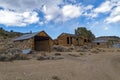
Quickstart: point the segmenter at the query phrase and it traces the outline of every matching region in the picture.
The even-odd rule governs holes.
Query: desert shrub
[[[37,59],[38,60],[48,60],[50,58],[42,56],[38,56]]]
[[[13,60],[13,56],[12,55],[4,54],[0,54],[0,61],[12,61]]]
[[[65,59],[62,57],[55,56],[57,57],[52,57],[52,60],[56,60]]]
[[[52,79],[55,80],[62,80],[57,76],[52,76]]]
[[[75,54],[67,54],[74,57],[81,57],[79,55]]]
[[[86,52],[90,50],[88,48],[83,46],[83,47],[76,48],[78,49],[75,51],[80,52]]]
[[[94,49],[100,52],[105,52],[105,50],[104,49],[96,48]]]
[[[117,49],[117,52],[120,52],[120,49]]]
[[[88,55],[92,55],[90,52]]]
[[[28,54],[15,54],[13,58],[15,59],[13,60],[28,60],[29,59],[27,55]]]
[[[58,56],[62,55],[60,54],[62,53],[56,53],[53,55]]]
[[[80,53],[80,55],[84,55],[84,53]]]
[[[39,56],[38,55],[37,60],[54,60],[65,59],[63,57],[55,56]]]
[[[10,54],[22,54],[22,50],[15,48],[9,48],[11,49],[7,49],[6,52]]]
[[[91,53],[95,53],[96,54],[100,52],[100,51],[96,49],[93,49],[92,48]]]
[[[43,56],[47,56],[45,52],[43,52],[39,53]]]
[[[54,51],[61,52],[70,52],[74,49],[73,48],[61,46],[55,46],[57,45],[53,46],[52,50]]]

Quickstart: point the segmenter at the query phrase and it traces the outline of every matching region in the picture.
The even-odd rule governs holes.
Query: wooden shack
[[[78,40],[76,35],[67,33],[62,33],[62,35],[61,33],[55,41],[55,44],[63,46],[69,46],[74,45],[78,45]]]
[[[99,39],[95,39],[93,42],[93,47],[106,48],[110,47],[109,46],[109,44],[108,40]]]
[[[52,39],[45,31],[40,31],[42,32],[38,32],[26,34],[19,37],[14,40],[16,47],[22,49],[30,49],[38,51],[51,51],[51,48],[53,44],[53,40]]]
[[[61,34],[57,37],[58,38],[54,40],[54,44],[64,46],[72,46],[70,45],[78,46],[82,46],[87,44],[90,43],[88,39],[81,36],[78,36],[74,34],[64,33]]]

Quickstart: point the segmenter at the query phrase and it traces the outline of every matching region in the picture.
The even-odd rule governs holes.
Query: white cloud
[[[93,18],[97,18],[97,15],[98,17],[100,13],[104,14],[108,13],[106,14],[110,13],[110,16],[106,18],[105,22],[106,21],[108,23],[119,22],[120,20],[120,14],[119,16],[120,11],[118,10],[120,10],[119,5],[120,7],[120,1],[116,0],[106,0],[102,3],[96,8],[92,5],[83,6],[85,5],[81,3],[77,3],[76,4],[77,0],[14,0],[15,1],[7,0],[0,0],[0,7],[4,8],[2,9],[4,10],[0,10],[0,24],[4,24],[8,26],[23,26],[35,23],[42,24],[48,23],[50,21],[58,22],[63,21],[63,22],[71,19],[78,18],[81,16],[84,16]],[[39,11],[43,14],[42,19],[40,17],[42,16],[38,16],[38,13],[34,11],[36,11],[37,10]],[[67,2],[68,1],[72,3],[74,4],[66,3],[65,2],[65,1]],[[40,21],[39,22],[39,17],[42,20]]]
[[[83,15],[89,18],[94,19],[92,18],[96,18],[101,15],[98,14],[102,13],[103,14],[107,14],[110,16],[106,16],[107,18],[103,20],[107,23],[113,23],[120,22],[120,1],[116,0],[107,0],[103,2],[98,6],[99,7],[93,8],[91,5],[91,9],[88,9],[89,10],[91,11],[87,12],[87,9],[85,11]],[[87,7],[89,8],[89,6]]]
[[[44,16],[47,22],[53,20],[54,20],[59,17],[60,14],[61,16],[61,9],[56,5],[50,5],[52,6],[48,5],[44,5],[42,10],[45,15],[46,16]]]
[[[47,21],[51,21],[53,18],[53,16],[51,15],[46,15],[45,17]]]
[[[116,15],[118,16],[112,16],[108,17],[105,21],[108,23],[115,23],[120,22],[120,15]]]
[[[85,10],[89,10],[93,9],[94,6],[93,5],[89,5],[85,7]]]
[[[88,14],[87,11],[84,15],[88,17],[94,18],[99,17],[97,16],[101,13],[105,14],[110,12],[112,10],[113,6],[113,4],[109,1],[108,0],[104,2],[100,4],[101,5],[95,8],[91,7],[91,10]]]
[[[56,22],[65,21],[69,20],[70,19],[79,17],[82,13],[81,7],[80,6],[72,5],[65,5],[62,7],[61,8],[56,5],[50,5],[52,6],[44,5],[42,10],[45,15],[45,18],[47,21],[51,21],[52,20]]]
[[[37,15],[39,14],[33,10],[39,10],[44,14],[45,14],[44,18],[46,19],[46,23],[47,22],[51,20],[54,20],[59,14],[59,9],[58,5],[63,3],[63,0],[51,0],[53,1],[49,0],[17,0],[13,1],[9,0],[0,0],[0,7],[4,8],[3,9],[3,13],[5,12],[7,13],[4,13],[8,15],[6,16],[4,21],[2,19],[0,23],[3,24],[7,25],[6,24],[9,26],[9,25],[16,26],[23,26],[29,24],[31,24],[38,21],[38,19],[39,19]],[[46,6],[46,10],[43,10],[42,8],[44,4]],[[6,18],[11,19],[11,21],[9,20],[10,21],[6,21]],[[3,15],[1,11],[1,15],[0,13],[1,17]],[[12,19],[10,18],[13,17]],[[41,17],[40,15],[39,17]],[[43,23],[45,23],[44,21]],[[12,12],[13,11],[15,12]],[[27,12],[29,13],[26,13]]]
[[[32,11],[37,9],[40,10],[43,5],[49,5],[50,7],[51,3],[53,5],[57,5],[62,3],[64,1],[62,0],[13,0],[15,1],[9,0],[0,0],[0,7],[2,7],[6,9],[9,9],[14,10],[18,12],[22,12],[21,11],[23,12],[28,11]]]
[[[0,24],[3,24],[9,26],[25,26],[30,24],[37,23],[39,20],[40,19],[36,16],[39,15],[35,12],[27,12],[19,13],[11,11],[5,10],[0,10]]]
[[[106,18],[105,22],[110,23],[115,23],[120,22],[120,6],[118,6],[114,8],[111,12],[110,16]]]
[[[100,5],[100,6],[95,9],[94,10],[95,13],[102,13],[109,12],[112,8],[113,7],[110,1],[105,1],[105,2]]]
[[[108,27],[104,27],[104,30],[108,30],[109,28]]]
[[[65,5],[62,9],[63,16],[67,18],[75,18],[80,16],[82,11],[81,10],[80,6],[70,5]]]

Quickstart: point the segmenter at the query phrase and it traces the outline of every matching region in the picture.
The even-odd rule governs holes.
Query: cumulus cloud
[[[94,18],[99,17],[97,16],[101,13],[104,14],[108,13],[112,10],[113,6],[112,2],[111,2],[107,0],[108,1],[105,1],[98,6],[99,7],[93,8],[91,5],[91,10],[88,14],[87,11],[84,15],[88,17]]]
[[[0,10],[0,24],[4,24],[8,26],[26,26],[26,25],[35,23],[39,21],[39,19],[37,15],[39,15],[35,12],[27,12],[19,13],[11,11],[5,10]]]
[[[54,20],[59,17],[60,14],[61,16],[61,9],[56,5],[48,6],[50,5],[44,5],[43,8],[43,10],[42,10],[45,15],[44,18],[45,16],[46,21],[49,21]]]
[[[76,3],[77,0],[13,0],[15,1],[9,0],[0,0],[0,7],[4,9],[0,10],[0,24],[4,24],[8,26],[24,26],[35,23],[42,24],[42,25],[51,21],[58,22],[63,21],[63,22],[68,20],[76,18],[80,18],[80,16],[84,16],[93,18],[97,18],[98,17],[100,13],[105,14],[109,14],[111,15],[106,18],[105,22],[109,23],[118,22],[120,21],[120,10],[119,12],[120,1],[116,0],[106,0],[103,2],[97,7],[96,7],[92,5],[85,5],[81,3]],[[43,15],[37,16],[40,14],[36,12],[39,11]],[[71,3],[66,3],[66,2],[70,2]]]
[[[120,22],[120,1],[116,0],[107,0],[103,2],[99,5],[99,6],[95,8],[91,7],[91,11],[89,12],[87,12],[87,9],[83,15],[91,18],[97,18],[101,12],[102,15],[103,14],[108,14],[108,16],[106,16],[107,18],[103,20],[107,23],[113,23]]]
[[[107,17],[105,21],[108,23],[113,23],[120,22],[120,6],[118,6],[112,10],[110,15],[111,16]]]
[[[18,12],[19,12],[23,11],[21,12],[28,11],[32,11],[37,9],[40,10],[43,5],[46,5],[50,6],[51,4],[54,5],[62,4],[63,0],[13,0],[15,1],[11,0],[0,0],[0,7],[2,7],[6,9],[9,9],[14,10]]]
[[[75,18],[80,16],[82,11],[80,6],[69,5],[65,5],[62,9],[63,16],[67,18]]]
[[[4,9],[2,11],[1,9],[0,17],[1,15],[3,19],[4,17],[4,22],[1,18],[0,23],[3,24],[10,26],[23,26],[34,23],[38,22],[38,24],[40,23],[40,22],[45,23],[41,21],[39,22],[38,21],[40,20],[38,19],[42,16],[38,16],[38,13],[34,11],[37,11],[35,10],[41,11],[44,15],[45,13],[44,18],[46,18],[46,22],[47,21],[53,20],[58,14],[58,10],[59,12],[58,6],[57,8],[58,5],[63,3],[63,0],[51,0],[53,1],[49,0],[13,0],[15,1],[7,0],[0,0],[0,7]],[[46,4],[47,10],[42,10],[44,4],[45,6]],[[8,15],[7,16],[3,16],[4,13]],[[8,18],[8,21],[5,20]]]
[[[0,3],[0,7],[2,7],[4,11],[6,11],[11,14],[12,14],[13,17],[13,14],[16,20],[17,18],[16,22],[14,19],[13,22],[14,23],[7,22],[9,23],[5,22],[7,23],[1,21],[1,24],[17,26],[25,25],[34,23],[34,21],[33,17],[30,16],[30,19],[22,19],[24,18],[28,15],[28,14],[24,12],[32,13],[36,13],[36,15],[34,15],[35,20],[37,20],[36,22],[39,20],[37,19],[42,17],[40,16],[36,16],[38,15],[38,13],[34,11],[38,10],[39,11],[43,14],[42,19],[43,17],[42,21],[38,22],[39,25],[40,22],[45,23],[47,23],[51,21],[57,22],[64,21],[62,22],[75,18],[77,18],[83,15],[83,11],[84,12],[87,10],[93,9],[93,5],[84,6],[83,8],[82,4],[66,4],[64,0],[51,0],[53,1],[49,0],[20,0],[16,1],[18,0],[13,1],[9,0],[1,0]],[[69,0],[67,1],[74,2],[72,1],[77,2],[73,0]],[[21,14],[25,14],[26,16],[20,16]],[[22,24],[19,23],[21,22]],[[12,12],[13,11],[15,12]],[[9,16],[10,18],[10,15]],[[23,20],[25,21],[22,21]]]
[[[43,12],[45,15],[45,19],[48,21],[54,20],[56,22],[62,21],[66,21],[71,19],[79,17],[82,13],[81,7],[80,6],[72,5],[65,5],[60,8],[60,7],[56,5],[57,6],[51,6],[51,7],[47,5],[44,5],[43,8]]]
[[[95,9],[94,10],[95,13],[104,13],[109,12],[112,8],[113,7],[111,2],[109,1],[105,1],[105,2],[100,5],[100,6]]]

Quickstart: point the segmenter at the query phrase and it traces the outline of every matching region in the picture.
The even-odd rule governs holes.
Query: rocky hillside
[[[7,49],[14,47],[14,45],[13,40],[17,37],[23,34],[21,33],[12,31],[11,29],[11,31],[7,31],[2,28],[0,28],[0,53],[6,50]]]
[[[7,31],[2,28],[0,28],[0,38],[6,39],[9,38],[14,38],[18,36],[22,35],[22,33],[16,32],[12,31],[14,30],[8,31]]]

